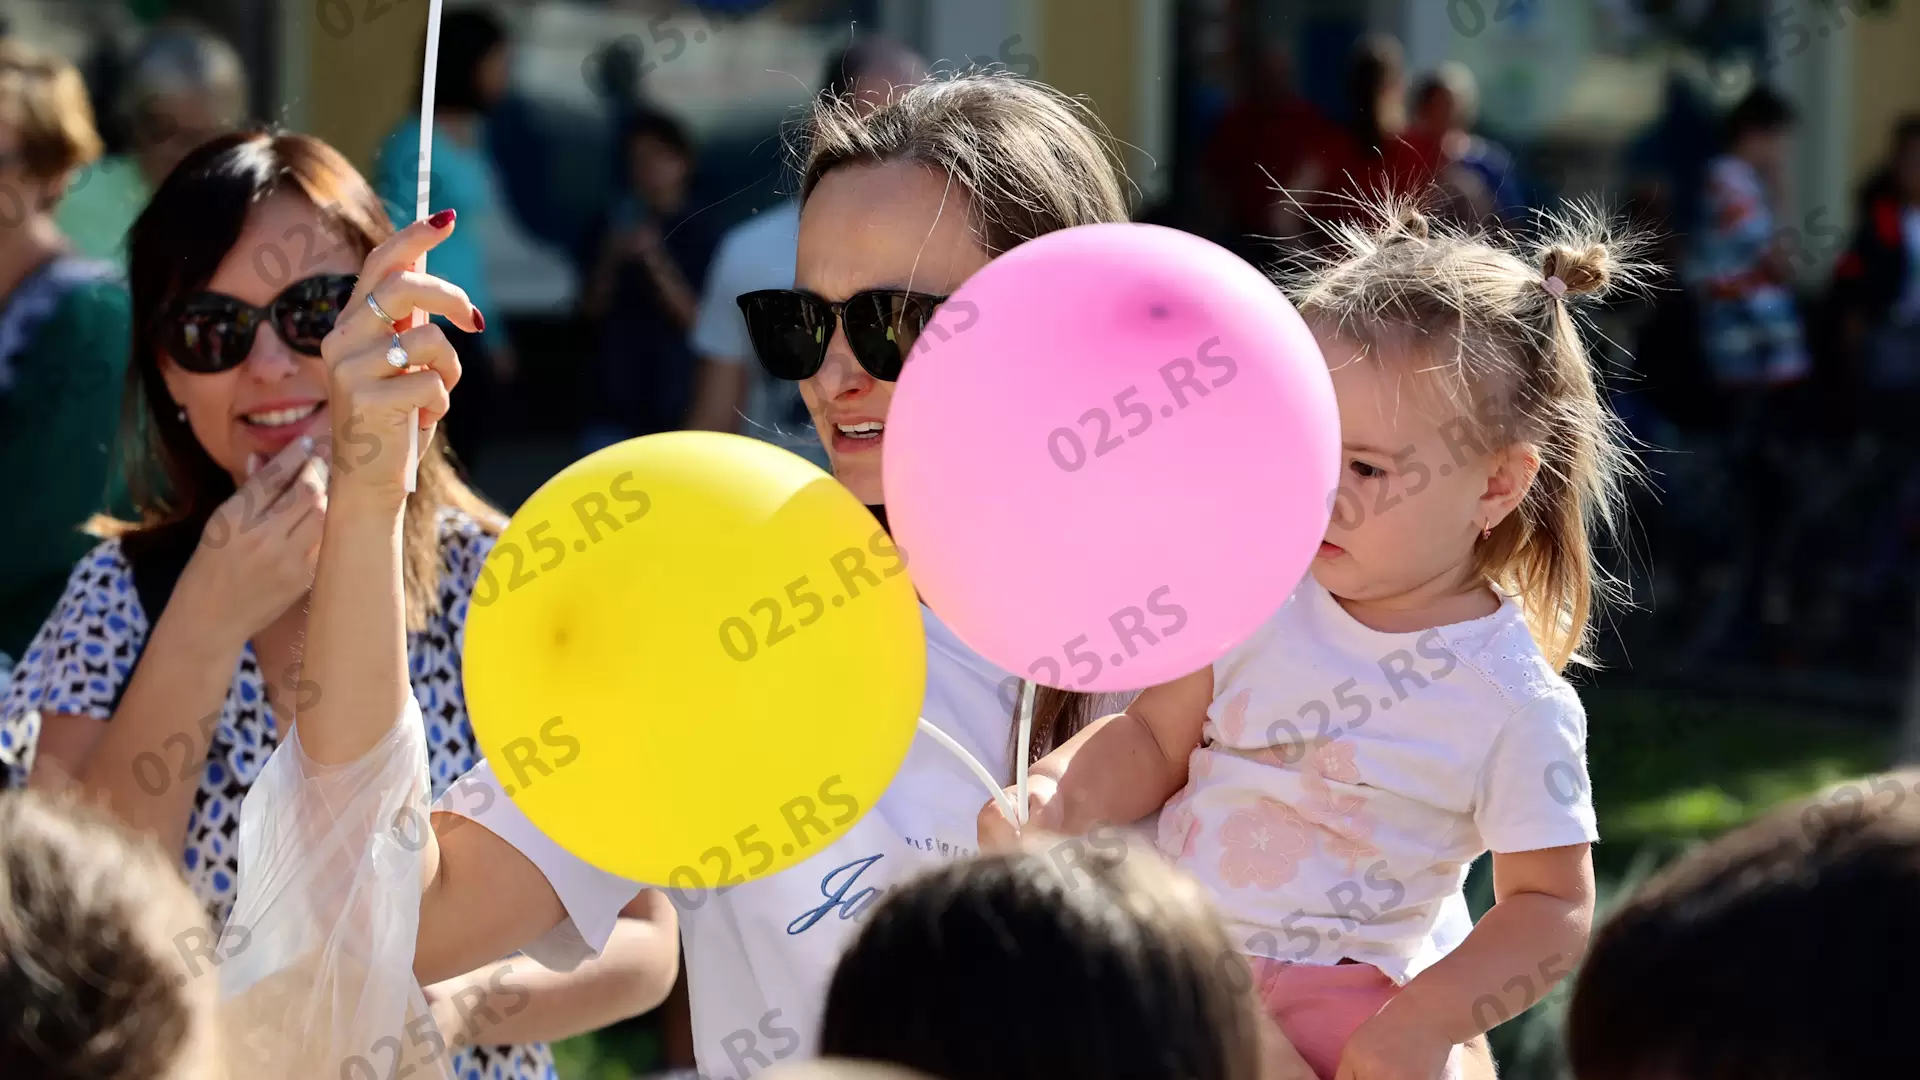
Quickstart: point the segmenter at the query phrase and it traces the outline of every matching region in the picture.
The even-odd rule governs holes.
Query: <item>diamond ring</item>
[[[388,364],[395,369],[406,369],[410,363],[409,354],[403,346],[399,333],[394,333],[392,342],[386,351],[385,357]]]

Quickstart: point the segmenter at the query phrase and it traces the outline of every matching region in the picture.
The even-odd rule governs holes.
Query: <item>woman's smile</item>
[[[301,436],[325,430],[327,404],[324,398],[276,399],[248,407],[238,413],[237,425],[250,447],[264,456],[270,457]]]
[[[844,418],[833,422],[833,452],[837,455],[873,452],[879,450],[883,441],[885,425],[884,421],[876,418]]]

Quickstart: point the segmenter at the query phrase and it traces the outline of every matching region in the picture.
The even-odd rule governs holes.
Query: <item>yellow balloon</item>
[[[521,507],[490,554],[470,604],[464,650],[464,690],[473,731],[506,792],[536,825],[577,857],[631,880],[684,889],[716,887],[772,873],[804,859],[838,836],[874,805],[899,769],[912,739],[925,690],[925,631],[904,558],[872,515],[838,482],[796,455],[744,436],[680,431],[632,440],[583,458],[550,480]]]

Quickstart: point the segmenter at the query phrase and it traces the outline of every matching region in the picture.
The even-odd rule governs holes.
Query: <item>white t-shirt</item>
[[[1402,983],[1444,954],[1433,938],[1437,920],[1480,852],[1521,852],[1597,840],[1585,762],[1585,718],[1578,696],[1540,654],[1512,597],[1486,618],[1415,633],[1381,633],[1359,623],[1310,576],[1268,623],[1214,665],[1215,691],[1201,746],[1191,756],[1189,785],[1162,811],[1159,848],[1208,885],[1244,952],[1281,960],[1328,964],[1347,958],[1375,965]]]
[[[781,1061],[813,1056],[831,974],[864,915],[887,889],[921,868],[975,853],[978,812],[990,798],[976,777],[930,737],[918,734],[899,774],[877,806],[834,843],[785,871],[716,893],[666,889],[678,912],[688,978],[696,1057],[701,1074],[744,1079]],[[571,855],[540,832],[502,792],[488,765],[482,764],[451,788],[436,809],[463,814],[500,835],[539,867],[562,900],[570,917],[523,953],[549,968],[568,971],[603,948],[619,913],[644,886],[596,869]],[[1010,778],[1010,677],[963,644],[936,616],[922,607],[928,646],[927,696],[921,713],[999,777]],[[1472,927],[1464,898],[1456,895],[1434,933],[1437,952],[1451,951]]]
[[[750,381],[744,433],[782,446],[827,468],[825,452],[811,426],[800,419],[806,415],[797,384],[772,378],[758,365],[737,296],[754,291],[794,287],[800,208],[798,199],[791,199],[734,227],[722,238],[706,280],[690,340],[693,348],[704,360],[729,365],[745,365]]]

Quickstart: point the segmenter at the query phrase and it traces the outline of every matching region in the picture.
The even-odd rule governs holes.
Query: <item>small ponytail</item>
[[[1557,278],[1563,283],[1565,297],[1603,296],[1612,285],[1612,256],[1604,243],[1594,242],[1578,247],[1557,243],[1543,246],[1540,258],[1540,272],[1543,280],[1550,281]]]

